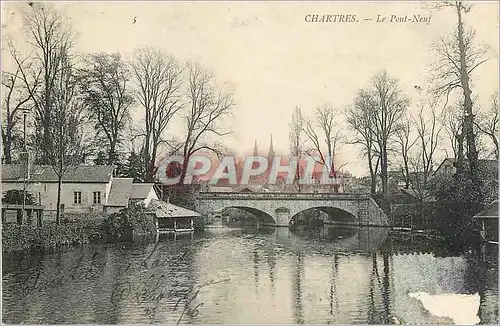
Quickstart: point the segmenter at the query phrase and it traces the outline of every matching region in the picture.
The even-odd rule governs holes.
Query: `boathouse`
[[[482,211],[474,216],[474,220],[479,223],[479,229],[482,240],[491,243],[498,244],[498,221],[499,217],[498,210],[498,200],[495,200]]]
[[[198,213],[172,204],[171,203],[155,199],[152,199],[148,207],[148,214],[152,217],[157,229],[157,233],[171,233],[190,232],[194,231],[194,219],[202,216]]]

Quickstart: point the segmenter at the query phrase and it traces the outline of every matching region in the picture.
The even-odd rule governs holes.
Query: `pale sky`
[[[399,79],[402,87],[413,100],[411,108],[414,109],[417,96],[414,85],[426,87],[432,55],[430,51],[432,42],[453,30],[457,18],[452,8],[429,12],[429,4],[393,2],[221,2],[63,2],[55,4],[69,19],[78,36],[75,50],[82,53],[103,52],[120,52],[127,60],[135,49],[148,46],[160,47],[182,61],[196,60],[215,73],[218,81],[233,87],[236,103],[233,127],[235,135],[224,142],[238,151],[252,151],[255,139],[262,154],[267,154],[269,139],[272,133],[276,152],[288,154],[288,133],[292,112],[297,105],[301,108],[304,115],[312,117],[315,109],[326,102],[341,109],[352,103],[357,89],[364,86],[375,72],[386,68],[390,75]],[[486,106],[491,95],[498,87],[498,2],[474,2],[474,7],[465,17],[466,23],[476,29],[478,40],[490,46],[492,59],[475,72],[473,93],[480,96],[481,105]],[[18,41],[23,41],[20,11],[27,3],[2,3],[4,34],[12,35]],[[367,174],[365,159],[360,156],[359,148],[340,144],[338,161],[348,164],[343,168],[356,175]],[[359,22],[307,23],[304,17],[309,14],[334,14],[355,15]],[[377,15],[388,16],[393,14],[410,18],[414,15],[431,16],[430,23],[376,23]],[[347,131],[347,125],[341,121],[340,126]]]

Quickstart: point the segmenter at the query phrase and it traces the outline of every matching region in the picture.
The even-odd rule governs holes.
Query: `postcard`
[[[499,6],[496,1],[451,1],[332,1],[328,2],[290,1],[79,1],[2,1],[2,324],[498,324],[498,94]]]

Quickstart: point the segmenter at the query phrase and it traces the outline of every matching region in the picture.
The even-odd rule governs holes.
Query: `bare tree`
[[[19,70],[21,78],[34,104],[35,122],[35,148],[39,150],[38,161],[42,163],[48,163],[52,142],[50,129],[52,123],[51,119],[55,104],[57,91],[57,82],[67,56],[73,44],[75,36],[65,18],[46,3],[34,3],[23,17],[28,36],[28,42],[32,48],[32,52],[30,56],[33,60],[28,71],[19,56],[15,55],[14,60]]]
[[[297,157],[298,162],[295,175],[294,182],[296,188],[299,193],[301,192],[301,183],[299,182],[301,175],[301,168],[300,163],[303,152],[303,146],[304,138],[303,140],[304,120],[300,108],[297,106],[294,111],[292,116],[292,120],[290,125],[289,136],[290,146],[290,150],[292,157]]]
[[[385,198],[388,196],[388,152],[390,143],[396,135],[398,123],[404,115],[409,104],[409,99],[400,89],[398,80],[389,76],[386,71],[381,71],[373,76],[368,87],[359,91],[356,101],[356,105],[363,107],[363,118],[372,120],[371,126],[373,135],[374,142],[380,155],[380,162],[382,186],[382,192]]]
[[[367,92],[363,89],[359,90],[355,100],[355,104],[346,110],[347,122],[350,127],[355,133],[355,138],[349,143],[354,144],[359,144],[363,146],[363,153],[367,158],[371,181],[370,186],[370,192],[372,196],[376,194],[376,175],[377,177],[380,161],[380,154],[376,147],[376,138],[374,122],[371,116],[372,105],[371,102],[371,98]]]
[[[419,184],[421,184],[421,189],[426,187],[430,176],[433,170],[434,158],[435,152],[439,144],[440,134],[443,127],[439,122],[437,112],[436,114],[437,101],[434,99],[426,101],[426,105],[420,105],[418,117],[415,122],[418,142],[419,144],[419,152],[418,156],[420,163],[419,175],[415,175],[414,177],[419,180]],[[424,112],[430,112],[430,116],[426,118]]]
[[[88,56],[84,67],[81,71],[79,84],[85,105],[95,122],[95,130],[100,144],[107,144],[107,165],[118,164],[118,148],[121,144],[130,114],[130,107],[133,102],[133,98],[129,86],[130,75],[126,63],[122,61],[121,56],[117,54],[96,53]]]
[[[479,131],[489,138],[493,144],[494,148],[494,157],[498,160],[499,156],[499,152],[498,133],[499,131],[498,126],[499,120],[499,116],[498,95],[497,91],[493,96],[491,105],[487,111],[478,116],[479,119],[476,121],[476,125]]]
[[[396,130],[396,137],[395,141],[399,146],[399,150],[395,151],[402,156],[403,164],[401,168],[402,172],[405,182],[405,189],[409,189],[410,185],[410,151],[417,141],[417,138],[411,138],[411,126],[412,122],[409,116],[403,117],[401,122],[398,126]]]
[[[6,89],[5,96],[3,100],[2,121],[3,119],[2,128],[3,160],[6,164],[12,163],[12,151],[13,153],[16,138],[20,138],[17,129],[17,125],[20,120],[24,106],[29,106],[30,95],[21,79],[20,67],[16,67],[15,72],[2,72],[2,84]],[[12,47],[9,47],[13,55],[14,51]],[[19,62],[24,65],[24,60]]]
[[[451,7],[456,11],[457,17],[457,26],[455,31],[447,38],[442,38],[435,48],[437,63],[433,69],[435,72],[433,79],[437,80],[436,90],[438,94],[449,96],[452,91],[458,88],[462,89],[463,99],[464,118],[463,129],[463,135],[466,141],[466,149],[469,171],[472,178],[474,178],[477,171],[478,161],[478,152],[476,146],[476,136],[474,132],[474,120],[472,94],[470,82],[470,78],[475,69],[488,60],[487,56],[487,49],[483,46],[477,45],[475,41],[475,31],[464,28],[463,15],[469,12],[472,6],[466,4],[462,1],[444,1],[439,4],[439,7]],[[457,169],[460,174],[463,170],[463,161],[462,156],[459,152],[457,163]]]
[[[419,201],[423,201],[426,197],[426,187],[423,178],[424,173],[422,163],[422,151],[410,155],[409,159],[410,183],[410,188],[413,192],[416,197]]]
[[[141,152],[144,158],[145,166],[145,177],[148,182],[153,181],[156,171],[156,163],[160,146],[168,143],[164,136],[170,122],[175,115],[181,108],[181,102],[182,70],[176,59],[168,55],[159,49],[148,48],[136,51],[134,59],[132,63],[132,70],[137,84],[139,101],[144,109],[144,121],[145,125],[144,132],[140,135],[144,137],[144,144]]]
[[[83,106],[77,96],[77,83],[68,53],[60,53],[59,64],[59,68],[53,82],[51,98],[50,124],[47,129],[51,142],[48,146],[47,153],[48,162],[54,170],[58,178],[57,206],[56,217],[56,223],[60,223],[61,195],[62,181],[65,174],[73,169],[82,162],[86,140],[83,135],[81,126],[84,118],[84,113]]]
[[[187,63],[187,70],[188,75],[187,96],[188,103],[184,119],[186,128],[185,135],[185,139],[182,145],[182,153],[184,160],[181,173],[180,184],[185,180],[188,163],[193,154],[200,150],[208,150],[220,155],[222,150],[212,137],[223,137],[228,135],[232,132],[224,129],[223,122],[225,118],[231,116],[234,105],[233,94],[225,90],[219,90],[215,82],[215,78],[213,74],[205,69],[199,63]]]
[[[463,106],[461,102],[455,105],[447,106],[443,111],[441,115],[441,123],[448,136],[449,141],[453,151],[453,157],[458,159],[463,160]]]
[[[335,109],[329,105],[324,105],[316,110],[316,115],[315,120],[306,119],[304,123],[304,133],[311,144],[310,148],[306,149],[306,153],[311,157],[315,157],[317,162],[325,166],[331,176],[336,177],[337,170],[341,167],[335,167],[336,150],[342,136],[341,130],[337,124],[339,116],[338,110]],[[334,187],[334,191],[338,192],[339,185],[335,184]]]

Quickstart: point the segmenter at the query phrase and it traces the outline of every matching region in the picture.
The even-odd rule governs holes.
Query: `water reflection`
[[[468,254],[450,255],[435,251],[439,244],[421,237],[407,238],[391,235],[383,228],[328,227],[315,231],[290,231],[286,228],[253,230],[229,229],[214,229],[189,237],[159,238],[157,242],[141,242],[111,245],[94,245],[67,249],[61,252],[20,257],[3,257],[3,323],[128,323],[319,323],[326,324],[451,323],[452,319],[433,315],[419,298],[411,297],[411,293],[425,293],[432,297],[454,294],[470,295],[477,293],[480,299],[478,315],[482,323],[496,323],[498,319],[498,283],[496,265],[486,264]]]

